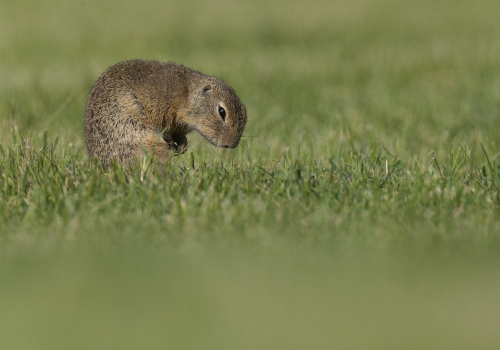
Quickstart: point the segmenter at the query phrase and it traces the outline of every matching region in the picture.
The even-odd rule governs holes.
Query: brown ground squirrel
[[[231,87],[216,77],[208,76],[176,63],[162,63],[153,61],[133,60],[116,64],[105,71],[95,83],[89,95],[85,111],[85,128],[87,148],[90,156],[99,158],[104,167],[108,167],[111,161],[115,160],[127,166],[132,166],[147,152],[154,152],[154,156],[159,164],[166,164],[171,149],[177,154],[183,154],[187,148],[186,134],[193,130],[197,131],[213,144],[220,147],[235,148],[238,144],[247,120],[246,108]]]

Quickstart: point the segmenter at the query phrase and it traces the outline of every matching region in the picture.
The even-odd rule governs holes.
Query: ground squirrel
[[[89,95],[85,111],[85,128],[87,148],[90,156],[99,158],[104,167],[108,167],[111,161],[115,160],[127,166],[132,166],[146,153],[154,152],[154,156],[159,164],[165,164],[171,150],[178,154],[184,153],[187,148],[186,134],[193,130],[197,131],[213,144],[220,147],[235,148],[238,144],[247,120],[247,115],[245,107],[231,87],[216,77],[208,76],[176,63],[162,63],[153,61],[133,60],[116,64],[105,71],[95,83]]]

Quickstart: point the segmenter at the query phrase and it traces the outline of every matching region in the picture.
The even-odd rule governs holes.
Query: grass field
[[[500,132],[500,5],[498,1],[407,0],[211,1],[64,1],[2,0],[0,7],[0,349],[492,349],[500,347]],[[171,60],[219,77],[235,88],[250,114],[243,143],[235,150],[217,149],[197,135],[189,134],[189,151],[161,169],[147,163],[129,173],[118,167],[105,172],[87,159],[82,116],[88,91],[101,72],[114,63],[132,58]]]

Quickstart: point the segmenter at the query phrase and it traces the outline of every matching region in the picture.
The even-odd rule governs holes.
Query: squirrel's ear
[[[211,85],[206,85],[202,88],[204,89],[202,90],[204,94],[212,93],[211,92],[212,88]]]

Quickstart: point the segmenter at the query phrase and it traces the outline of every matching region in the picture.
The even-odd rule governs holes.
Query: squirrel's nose
[[[235,148],[237,147],[239,143],[239,139],[235,140],[236,139],[229,139],[231,140],[226,140],[225,143],[220,144],[219,146],[225,148]]]

